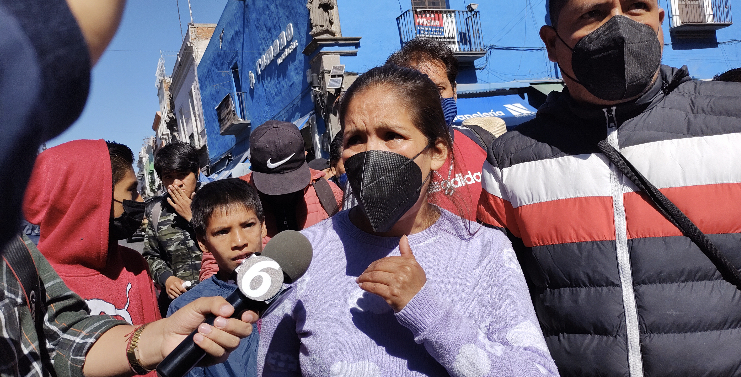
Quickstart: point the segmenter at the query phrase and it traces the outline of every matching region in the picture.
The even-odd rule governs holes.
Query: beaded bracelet
[[[143,375],[148,373],[152,371],[143,367],[136,355],[135,352],[138,346],[140,336],[147,324],[145,324],[138,327],[134,332],[132,336],[129,341],[126,351],[126,355],[131,369],[136,375]]]

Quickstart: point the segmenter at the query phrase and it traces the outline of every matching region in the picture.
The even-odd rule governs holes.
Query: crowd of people
[[[687,69],[661,65],[665,13],[656,0],[547,0],[547,24],[539,30],[550,60],[560,66],[566,88],[551,94],[534,119],[504,133],[487,131],[488,124],[455,125],[458,65],[454,54],[442,41],[417,38],[356,79],[337,103],[340,131],[332,140],[328,158],[307,162],[303,138],[294,124],[272,119],[250,131],[251,174],[201,184],[198,152],[190,144],[172,143],[157,151],[154,163],[164,194],[144,202],[138,191],[131,150],[120,143],[77,139],[32,155],[41,143],[68,127],[78,116],[86,99],[90,69],[117,30],[124,1],[56,0],[22,7],[10,0],[0,0],[0,45],[17,55],[0,54],[0,107],[7,116],[0,152],[3,219],[0,312],[0,376],[85,376],[156,375],[155,368],[188,334],[208,355],[188,376],[668,376],[735,375],[741,373],[741,252],[741,148],[741,84],[732,82],[738,71],[730,71],[711,81],[692,80]],[[235,269],[282,231],[301,231],[314,249],[309,268],[261,320],[255,312],[236,313],[225,299],[237,290]],[[144,224],[146,228],[143,254],[118,245]],[[21,232],[20,215],[39,228],[38,243]],[[8,93],[23,79],[27,96]],[[43,30],[34,22],[40,17],[48,21]]]

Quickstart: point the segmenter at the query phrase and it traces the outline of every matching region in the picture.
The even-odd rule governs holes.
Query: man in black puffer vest
[[[535,309],[551,352],[562,376],[722,376],[741,374],[741,219],[741,83],[692,81],[686,69],[661,66],[664,10],[659,8],[658,1],[549,0],[550,24],[540,30],[551,60],[560,65],[567,88],[563,93],[552,93],[535,118],[495,140],[484,167],[483,191],[478,210],[479,221],[506,230],[513,242],[530,287]],[[664,199],[674,203],[679,211],[668,210],[664,216],[657,208],[669,208]],[[714,245],[714,249],[700,241],[703,237]]]

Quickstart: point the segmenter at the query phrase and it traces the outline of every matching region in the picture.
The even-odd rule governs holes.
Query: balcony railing
[[[396,18],[402,45],[417,37],[431,38],[442,41],[450,47],[460,62],[472,62],[486,54],[486,48],[483,43],[481,30],[480,11],[465,11],[442,9],[416,9],[404,12]]]
[[[731,4],[730,0],[670,0],[671,8],[670,12],[672,31],[693,30],[716,30],[728,26],[732,24],[731,11]]]
[[[250,121],[241,119],[237,114],[235,105],[232,97],[232,93],[228,93],[216,107],[217,116],[220,127],[220,135],[237,135],[239,134],[250,126]]]

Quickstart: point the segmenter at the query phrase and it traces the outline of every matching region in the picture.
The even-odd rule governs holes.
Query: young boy
[[[40,238],[38,248],[70,289],[83,298],[93,314],[109,314],[136,326],[159,319],[155,290],[144,259],[136,251],[119,245],[118,241],[131,236],[141,225],[144,205],[137,190],[138,184],[133,167],[133,153],[126,145],[102,140],[74,140],[45,150],[37,158],[25,197],[24,210],[28,222],[40,225]]]
[[[188,143],[174,142],[163,147],[155,154],[154,167],[167,193],[151,202],[146,209],[147,222],[143,254],[148,263],[153,279],[161,288],[158,300],[160,311],[164,317],[172,300],[187,291],[188,284],[193,285],[198,283],[202,254],[198,246],[190,224],[191,216],[191,200],[198,187],[199,165],[199,156],[197,150]]]
[[[219,296],[226,297],[238,289],[231,274],[242,261],[253,253],[262,251],[262,239],[267,232],[264,220],[264,212],[256,189],[243,180],[234,178],[212,182],[202,187],[192,202],[192,218],[191,223],[195,232],[198,244],[202,250],[212,253],[220,270],[217,273],[176,298],[169,306],[168,316],[197,298],[208,296]],[[233,351],[224,363],[204,368],[196,367],[189,372],[189,377],[214,376],[218,377],[237,376],[255,376],[257,371],[256,366],[258,339],[257,331],[242,341],[237,349]]]

